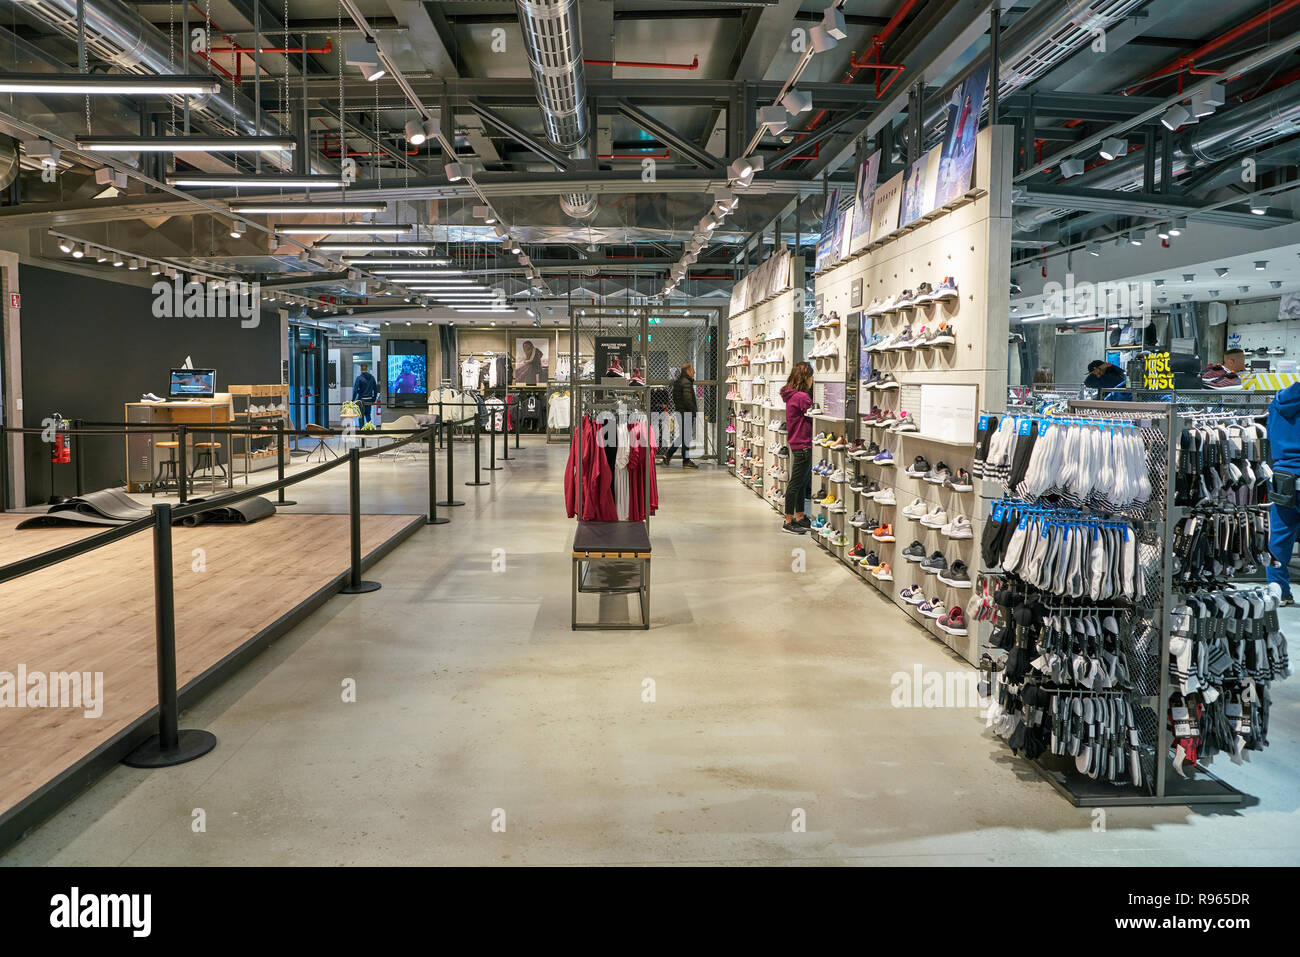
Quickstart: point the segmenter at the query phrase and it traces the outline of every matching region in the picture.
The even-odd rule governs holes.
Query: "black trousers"
[[[811,496],[811,448],[801,450],[791,450],[789,462],[789,478],[786,488],[784,513],[790,515],[805,511],[805,503]]]
[[[691,412],[673,412],[677,428],[677,440],[680,445],[683,462],[689,461],[689,445],[693,432],[693,422],[695,413]],[[679,446],[675,442],[663,453],[665,465],[671,461]]]

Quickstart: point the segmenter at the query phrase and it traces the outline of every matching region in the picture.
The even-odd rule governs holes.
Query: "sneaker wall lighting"
[[[1229,271],[1228,267],[1216,267],[1215,271],[1218,277],[1221,278],[1227,275]]]
[[[1268,212],[1269,206],[1267,201],[1263,196],[1255,195],[1250,198],[1249,202],[1250,212],[1256,215],[1264,215]]]
[[[844,40],[847,36],[845,15],[837,5],[832,5],[825,8],[821,25],[830,36],[837,40]]]
[[[1184,107],[1180,104],[1176,104],[1171,107],[1162,115],[1161,120],[1162,125],[1172,131],[1188,123],[1192,118],[1192,114]]]
[[[1186,229],[1187,225],[1187,221],[1186,218],[1179,218],[1174,220],[1169,230],[1169,235],[1175,237],[1181,235],[1182,231]]]
[[[242,221],[237,220],[231,225],[230,232],[231,238],[238,239],[242,237],[247,230],[247,225]]]
[[[219,93],[221,85],[210,76],[191,75],[179,76],[155,76],[119,74],[58,76],[50,74],[6,73],[0,76],[0,93],[34,93],[84,95],[181,95],[196,96]]]
[[[1215,83],[1202,90],[1195,91],[1192,95],[1192,112],[1197,118],[1212,115],[1217,107],[1223,106],[1226,101],[1224,83]]]
[[[1254,269],[1257,271],[1264,271],[1268,265],[1268,261],[1254,261]]]
[[[345,46],[345,61],[347,65],[357,67],[365,79],[371,83],[385,76],[386,70],[381,66],[377,46],[373,38],[365,37],[360,37],[346,41]]]
[[[1134,230],[1130,233],[1129,240],[1130,245],[1141,246],[1145,238],[1145,230]]]
[[[482,205],[473,206],[473,215],[487,225],[494,225],[497,221],[496,217],[490,206]]]
[[[469,178],[472,174],[472,169],[469,164],[455,162],[444,165],[444,171],[447,178],[450,182],[457,182]]]
[[[440,121],[431,118],[420,120],[412,119],[405,124],[405,130],[407,141],[413,146],[423,145],[427,140],[437,135],[440,131]]]
[[[810,33],[810,40],[813,51],[817,53],[826,52],[833,49],[837,46],[838,41],[821,23],[811,28]]]
[[[1074,158],[1063,160],[1060,166],[1060,171],[1062,176],[1068,179],[1082,174],[1085,169],[1085,164],[1082,159]]]
[[[1100,243],[1094,241],[1088,243],[1086,249],[1088,253],[1093,256],[1101,256],[1101,248]]]
[[[766,129],[771,135],[778,136],[788,128],[788,114],[784,106],[778,105],[761,107],[758,111],[756,123]]]
[[[1102,158],[1109,161],[1121,156],[1126,155],[1128,146],[1127,141],[1119,138],[1107,138],[1101,145],[1099,152]]]

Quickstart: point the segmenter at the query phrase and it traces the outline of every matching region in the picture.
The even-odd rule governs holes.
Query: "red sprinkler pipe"
[[[341,157],[341,142],[339,149],[330,150],[330,141],[339,135],[329,130],[323,132],[322,155],[327,158],[336,159]],[[347,157],[363,157],[386,156],[391,155],[391,151],[372,152],[368,151],[348,151]],[[419,149],[405,149],[405,155],[419,155]]]
[[[1271,7],[1222,34],[1213,38],[1192,51],[1177,58],[1166,66],[1149,75],[1133,86],[1124,91],[1125,95],[1131,95],[1143,86],[1162,78],[1185,72],[1190,72],[1203,76],[1194,69],[1198,60],[1258,28],[1265,25],[1285,13],[1300,6],[1300,0],[1277,0]]]
[[[652,62],[640,61],[625,61],[584,58],[583,63],[589,65],[597,65],[614,67],[619,66],[629,68],[652,69],[670,69],[694,71],[699,69],[699,58],[696,54],[691,63]]]

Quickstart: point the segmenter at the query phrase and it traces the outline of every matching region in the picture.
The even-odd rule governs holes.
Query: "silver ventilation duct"
[[[999,97],[1005,98],[1055,69],[1081,49],[1093,43],[1096,37],[1147,4],[1149,0],[1042,0],[999,37]],[[987,50],[948,83],[939,94],[929,100],[933,108],[925,120],[923,141],[932,144],[942,137],[947,121],[949,99],[965,79],[989,59]],[[983,111],[987,116],[987,99]]]
[[[118,0],[97,0],[84,4],[86,48],[95,57],[115,64],[125,73],[165,75],[187,73],[183,62],[172,63],[172,45],[167,35],[141,18],[137,12]],[[286,135],[286,131],[271,116],[262,115],[260,126],[254,121],[254,105],[245,97],[224,86],[219,92],[190,98],[190,107],[222,128],[241,135]],[[77,35],[77,0],[30,0],[21,4],[24,13],[41,20],[75,42]],[[282,151],[269,151],[262,156],[282,169],[292,169],[292,154]],[[187,38],[179,37],[177,47],[181,51],[187,48]]]
[[[1175,143],[1172,167],[1175,177],[1198,165],[1219,162],[1300,131],[1300,96],[1292,86],[1288,85],[1229,110],[1223,110],[1212,118],[1192,126],[1183,132]],[[1144,156],[1137,152],[1100,166],[1068,181],[1069,186],[1127,191],[1140,189],[1144,174]],[[1068,212],[1057,208],[1034,208],[1015,217],[1014,225],[1017,232],[1032,231]],[[1156,164],[1156,178],[1159,183],[1161,166]]]
[[[516,0],[517,13],[537,97],[542,112],[547,138],[556,147],[576,159],[589,159],[587,147],[589,129],[578,5],[577,0]],[[596,212],[595,194],[571,193],[561,195],[560,204],[565,213],[574,219],[584,219]]]

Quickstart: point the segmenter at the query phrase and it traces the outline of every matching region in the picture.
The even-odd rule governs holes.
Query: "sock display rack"
[[[816,277],[810,358],[815,374],[814,435],[823,435],[824,469],[814,474],[815,539],[906,612],[909,617],[974,665],[980,657],[977,629],[970,619],[980,534],[979,479],[971,477],[977,409],[1004,403],[1007,391],[1010,267],[1010,129],[998,126],[978,133],[972,189],[960,199],[886,236]],[[825,486],[826,506],[815,499]]]
[[[728,413],[726,430],[728,467],[737,478],[781,512],[790,458],[780,453],[785,450],[784,405],[779,393],[794,363],[802,360],[802,289],[791,288],[789,277],[802,275],[802,259],[780,252],[751,276],[763,281],[763,289],[783,287],[729,318],[725,384]]]
[[[1085,503],[1056,492],[1047,502],[1010,497],[1023,483],[1010,488],[986,475],[990,519],[998,514],[1060,530],[1088,529],[1094,544],[1100,528],[1120,526],[1135,539],[1132,555],[1118,566],[1132,568],[1131,585],[1106,598],[1063,594],[1058,582],[1044,588],[1045,570],[1004,553],[1004,564],[1020,563],[1014,576],[997,566],[981,573],[997,583],[983,600],[997,606],[982,663],[982,692],[991,696],[988,725],[1075,806],[1240,804],[1244,795],[1207,770],[1203,757],[1220,751],[1237,764],[1265,746],[1270,682],[1289,674],[1285,640],[1278,630],[1276,599],[1260,586],[1262,567],[1268,560],[1264,468],[1257,476],[1249,462],[1267,463],[1266,442],[1248,438],[1254,421],[1248,410],[1208,411],[1159,402],[1096,402],[1074,400],[1046,415],[1016,412],[1012,430],[1075,427],[1140,437],[1150,495],[1139,507],[1118,510],[1098,504],[1122,477],[1099,482]],[[1195,436],[1222,435],[1222,449],[1204,456]],[[1195,552],[1193,522],[1206,523],[1204,550]],[[1082,629],[1090,621],[1106,627]]]

